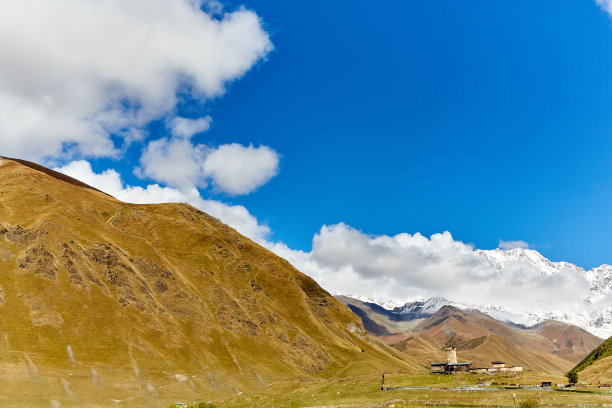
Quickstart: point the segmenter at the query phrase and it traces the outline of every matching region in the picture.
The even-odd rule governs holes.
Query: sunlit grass
[[[261,393],[239,396],[219,402],[218,406],[237,407],[391,407],[428,406],[460,406],[493,405],[513,407],[524,401],[535,401],[541,405],[560,404],[567,405],[580,404],[612,404],[612,395],[566,393],[552,390],[505,389],[472,391],[465,391],[438,389],[414,389],[381,391],[381,375],[371,375],[362,377],[304,383],[297,382],[274,385]],[[397,373],[386,376],[386,385],[390,387],[414,387],[457,388],[476,385],[483,376],[479,377],[471,374],[459,375],[402,375]],[[545,380],[554,382],[563,378],[540,373],[527,372],[516,375],[486,376],[486,383],[497,383],[534,385]]]

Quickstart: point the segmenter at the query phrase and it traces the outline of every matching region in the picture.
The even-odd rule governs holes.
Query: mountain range
[[[451,344],[457,348],[457,354],[460,359],[471,362],[475,367],[488,367],[492,361],[501,360],[508,365],[522,366],[526,370],[532,370],[562,375],[571,369],[604,340],[579,327],[556,321],[548,320],[529,328],[505,323],[477,310],[461,309],[453,306],[443,305],[433,312],[427,302],[402,313],[385,309],[378,305],[343,296],[336,297],[361,317],[365,327],[372,335],[425,365],[435,361],[445,361],[444,346]]]
[[[612,266],[606,264],[592,269],[587,270],[569,262],[552,262],[533,249],[516,248],[507,250],[498,249],[490,250],[474,250],[475,254],[485,260],[493,268],[503,275],[505,268],[533,268],[543,275],[553,276],[562,273],[579,276],[587,282],[588,289],[581,301],[580,307],[568,310],[561,310],[553,304],[546,308],[523,310],[509,310],[500,305],[490,304],[468,304],[440,297],[433,297],[401,304],[388,299],[340,293],[337,294],[356,298],[369,303],[376,303],[399,314],[430,316],[444,306],[448,305],[464,309],[477,309],[499,320],[509,323],[530,327],[548,320],[555,320],[578,326],[598,336],[605,338],[612,336],[612,303],[606,299],[612,299]]]

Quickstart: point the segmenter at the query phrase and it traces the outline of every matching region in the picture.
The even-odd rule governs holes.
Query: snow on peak
[[[531,265],[544,274],[551,275],[558,273],[562,269],[569,269],[577,271],[584,272],[584,269],[567,262],[553,262],[544,257],[537,251],[531,249],[515,248],[507,250],[500,249],[488,250],[484,250],[476,249],[475,253],[489,262],[498,271],[511,264],[516,263],[526,263]]]
[[[408,314],[417,316],[428,316],[433,314],[443,307],[447,305],[458,307],[465,307],[465,306],[441,297],[435,297],[424,300],[406,303],[400,307],[395,307],[392,311],[397,314],[402,314],[406,315]]]

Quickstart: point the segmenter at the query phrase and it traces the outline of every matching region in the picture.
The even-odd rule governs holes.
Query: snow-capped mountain
[[[475,253],[490,263],[493,267],[499,271],[512,264],[526,263],[534,267],[544,274],[549,275],[553,275],[558,273],[562,270],[566,270],[583,275],[590,284],[590,288],[589,293],[585,299],[586,303],[593,303],[599,300],[612,291],[612,266],[605,264],[587,271],[583,268],[568,262],[552,262],[535,250],[516,248],[515,249],[507,250],[496,249],[492,250],[475,250]]]
[[[373,303],[378,305],[388,310],[392,310],[399,307],[403,306],[406,302],[398,299],[392,299],[384,296],[380,296],[375,294],[371,294],[367,296],[362,295],[349,292],[339,291],[333,291],[333,296],[342,296],[359,300],[366,303]]]
[[[418,318],[430,316],[434,314],[444,306],[449,305],[464,309],[468,306],[461,304],[439,297],[435,297],[422,301],[418,301],[407,303],[399,307],[395,307],[391,312],[398,314],[415,316],[413,318]]]
[[[587,280],[590,282],[591,286],[589,296],[587,300],[592,303],[604,297],[608,293],[612,292],[612,266],[608,265],[603,265],[585,272]]]
[[[562,271],[582,275],[590,286],[588,293],[584,298],[584,307],[579,310],[555,310],[554,306],[547,310],[527,311],[509,311],[495,305],[470,305],[462,304],[443,298],[433,298],[406,303],[402,306],[393,308],[393,313],[404,314],[409,314],[421,317],[432,315],[445,305],[450,305],[463,309],[477,309],[499,320],[527,326],[532,326],[545,320],[556,320],[579,326],[594,334],[604,338],[612,336],[612,303],[605,301],[612,298],[612,266],[604,265],[587,271],[583,268],[568,262],[552,262],[535,250],[518,248],[509,250],[474,250],[476,254],[485,260],[500,273],[504,273],[504,268],[526,266],[534,267],[543,274],[554,275]]]
[[[536,251],[529,249],[516,248],[508,250],[497,249],[491,250],[484,250],[476,249],[475,253],[486,260],[499,271],[510,264],[515,263],[528,263],[540,270],[543,274],[550,275],[558,273],[562,269],[566,268],[578,272],[585,273],[584,269],[568,262],[553,262],[549,260]]]

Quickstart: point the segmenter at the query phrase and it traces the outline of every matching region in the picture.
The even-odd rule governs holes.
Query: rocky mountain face
[[[444,361],[445,356],[443,349],[446,344],[451,344],[457,347],[457,352],[460,359],[471,362],[474,366],[487,367],[493,360],[501,360],[510,365],[519,365],[527,369],[547,372],[553,374],[563,374],[601,343],[603,339],[597,337],[578,327],[555,321],[545,321],[531,328],[526,328],[505,323],[477,310],[466,310],[446,305],[438,306],[444,302],[435,302],[437,310],[426,316],[415,314],[423,310],[423,304],[413,304],[408,313],[399,313],[402,309],[392,311],[384,309],[380,310],[377,305],[345,297],[337,297],[362,318],[365,328],[379,339],[424,364],[434,361]]]
[[[394,358],[385,346],[369,338],[359,318],[310,279],[285,261],[208,215],[186,204],[136,205],[124,203],[68,177],[28,162],[0,158],[0,372],[4,373],[0,391],[4,403],[14,406],[107,406],[129,401],[129,406],[165,406],[170,402],[185,400],[209,400],[267,386],[280,380],[376,372],[386,367],[412,368],[409,358]]]
[[[403,306],[393,308],[392,312],[399,315],[410,318],[423,318],[431,316],[444,306],[454,305],[452,302],[444,298],[436,297],[422,301],[418,301],[404,304]]]

